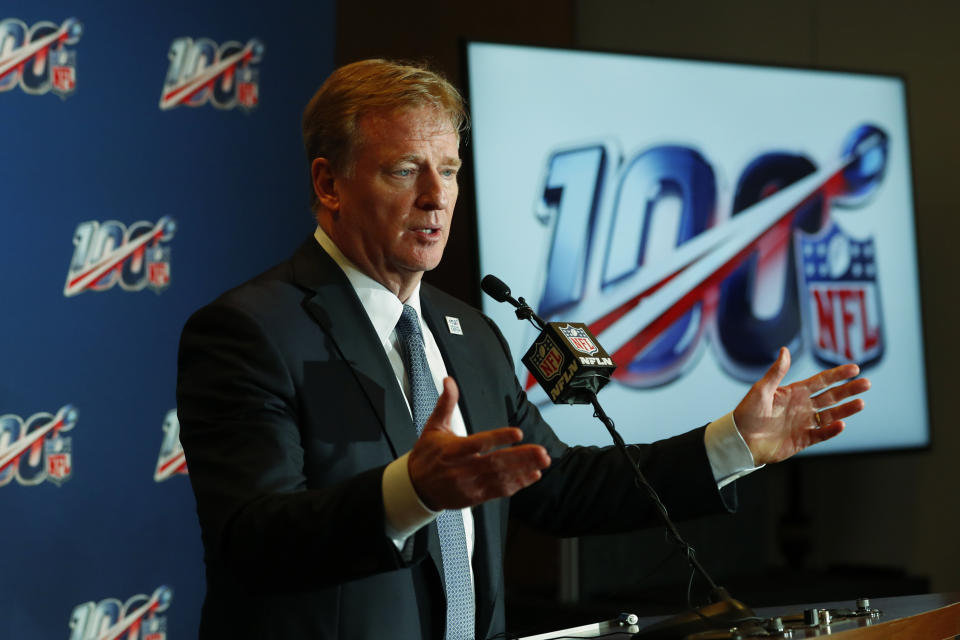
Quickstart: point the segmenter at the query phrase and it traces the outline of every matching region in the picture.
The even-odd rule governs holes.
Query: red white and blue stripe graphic
[[[588,324],[590,330],[617,363],[629,362],[648,347],[669,327],[698,303],[705,302],[705,313],[710,314],[716,301],[708,294],[756,251],[770,252],[786,246],[791,240],[794,215],[814,199],[822,196],[827,199],[846,191],[845,170],[859,159],[849,157],[834,166],[817,171],[770,195],[724,223],[703,232],[680,245],[670,256],[639,269],[618,284],[619,297],[607,297],[604,302],[611,310]],[[525,385],[528,389],[537,383],[530,375]],[[578,313],[575,308],[565,311],[572,317]],[[586,303],[581,303],[582,311],[589,312]]]
[[[63,22],[58,30],[24,46],[15,49],[5,57],[0,59],[0,79],[16,69],[21,69],[32,59],[37,58],[42,59],[46,57],[51,46],[74,42],[79,36],[81,32],[80,23],[74,18],[69,18]]]
[[[203,69],[194,76],[181,83],[164,90],[160,102],[160,109],[165,110],[170,109],[188,101],[195,95],[206,88],[212,88],[215,81],[222,76],[233,74],[238,66],[247,64],[259,57],[255,50],[263,47],[257,40],[252,39],[239,51],[208,67]]]
[[[64,288],[64,296],[70,297],[81,293],[92,286],[103,276],[112,270],[120,267],[137,252],[142,252],[146,246],[171,237],[174,229],[174,222],[166,216],[159,219],[150,231],[115,248],[91,265],[76,272],[70,272]]]
[[[0,451],[0,472],[4,471],[11,465],[15,464],[23,454],[29,451],[38,453],[43,444],[44,439],[49,435],[55,435],[60,429],[67,430],[73,427],[76,420],[76,412],[69,404],[59,410],[45,425],[35,429],[29,433],[24,435]]]

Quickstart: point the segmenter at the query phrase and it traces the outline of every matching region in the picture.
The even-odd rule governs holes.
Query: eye
[[[441,175],[445,177],[456,177],[457,173],[458,173],[457,169],[447,168],[440,171]]]
[[[394,171],[394,175],[401,177],[408,177],[413,174],[413,169],[406,168],[402,168]]]

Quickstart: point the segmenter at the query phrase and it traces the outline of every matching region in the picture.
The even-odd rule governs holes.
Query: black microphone
[[[505,302],[511,298],[511,290],[504,282],[492,274],[488,274],[482,279],[481,284],[482,290],[498,302]]]
[[[585,323],[572,322],[544,322],[529,306],[522,297],[517,300],[512,298],[510,288],[496,276],[488,274],[481,281],[481,289],[498,302],[508,302],[516,308],[516,317],[530,321],[542,331],[534,343],[522,358],[523,363],[555,404],[591,404],[598,391],[608,383],[616,366],[610,356],[599,344]]]
[[[512,298],[510,288],[502,280],[491,274],[487,274],[481,281],[481,286],[482,290],[498,302],[508,302],[516,308],[516,314],[519,319],[529,321],[542,330],[546,327],[546,323],[533,311],[521,296],[519,300]]]
[[[636,477],[637,485],[645,490],[659,512],[671,538],[683,551],[692,569],[704,578],[711,588],[711,603],[685,612],[648,626],[631,637],[637,640],[670,640],[709,630],[728,628],[732,625],[757,618],[751,608],[732,598],[725,588],[717,585],[696,557],[694,549],[684,540],[654,488],[647,481],[638,464],[629,454],[625,443],[598,401],[597,391],[608,382],[615,365],[583,323],[546,323],[530,309],[522,297],[515,301],[511,296],[509,286],[489,273],[481,282],[482,290],[499,302],[509,302],[516,307],[517,318],[531,320],[542,332],[521,360],[555,403],[592,404],[597,418],[602,422]],[[583,356],[589,350],[591,356]]]

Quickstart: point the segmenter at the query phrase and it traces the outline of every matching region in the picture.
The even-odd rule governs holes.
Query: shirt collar
[[[318,243],[343,271],[355,291],[375,330],[382,344],[388,344],[402,313],[403,304],[391,291],[375,280],[364,273],[345,256],[322,228],[318,224],[314,236]],[[419,318],[421,311],[419,294],[420,282],[405,303],[415,308]]]

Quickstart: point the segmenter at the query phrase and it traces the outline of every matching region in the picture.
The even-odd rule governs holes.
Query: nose
[[[415,205],[420,209],[426,211],[442,210],[447,208],[450,204],[450,200],[448,192],[448,187],[443,178],[436,170],[422,171],[420,180],[418,184],[419,194]]]

